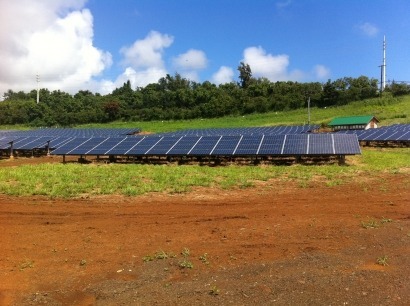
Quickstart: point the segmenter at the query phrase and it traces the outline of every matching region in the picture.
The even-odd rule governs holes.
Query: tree
[[[120,109],[120,103],[117,101],[112,100],[105,103],[103,106],[104,111],[107,117],[108,122],[109,121],[113,121],[118,118],[118,116]]]
[[[244,89],[248,88],[252,80],[252,72],[250,67],[249,64],[245,64],[244,62],[240,62],[240,64],[237,68],[240,74],[239,73],[240,82],[240,86]]]

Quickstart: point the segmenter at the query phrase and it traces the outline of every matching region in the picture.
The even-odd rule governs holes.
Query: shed
[[[368,116],[360,116],[340,117],[334,118],[329,124],[330,127],[334,130],[366,130],[372,128],[377,128],[377,123],[378,125],[379,121],[376,117],[371,115],[366,115]]]

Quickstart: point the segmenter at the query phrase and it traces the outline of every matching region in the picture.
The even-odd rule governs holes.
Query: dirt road
[[[279,305],[408,305],[410,298],[410,205],[409,176],[404,174],[388,174],[367,183],[350,182],[341,186],[328,187],[320,183],[304,188],[283,182],[269,181],[250,189],[227,191],[211,189],[199,189],[189,194],[177,195],[152,194],[136,198],[119,196],[66,200],[0,196],[0,305]]]

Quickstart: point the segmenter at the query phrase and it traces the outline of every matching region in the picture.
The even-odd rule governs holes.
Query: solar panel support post
[[[8,158],[13,159],[14,158],[13,151],[13,141],[11,141],[10,144],[10,157]]]
[[[338,161],[339,165],[344,165],[345,163],[345,155],[338,155]]]
[[[296,163],[301,163],[302,161],[302,156],[301,155],[297,155],[296,157],[295,155]]]
[[[46,147],[47,155],[48,156],[50,156],[50,140],[48,140],[47,143]]]

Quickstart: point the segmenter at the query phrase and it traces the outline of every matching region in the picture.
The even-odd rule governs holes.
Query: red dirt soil
[[[226,191],[211,189],[201,189],[181,195],[151,194],[139,197],[116,196],[66,200],[37,197],[18,197],[0,196],[0,241],[1,245],[0,268],[0,305],[251,305],[408,305],[410,300],[410,208],[409,176],[405,174],[387,174],[367,182],[351,182],[340,186],[328,187],[319,182],[307,188],[276,181],[266,182],[250,189]],[[362,224],[369,226],[377,224],[377,228],[365,228]]]

